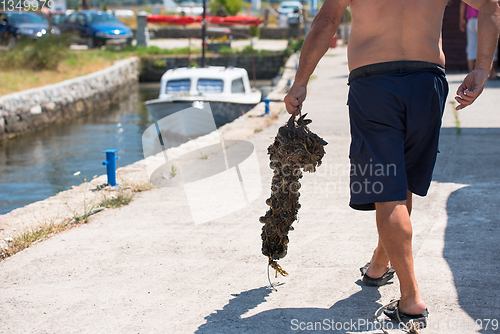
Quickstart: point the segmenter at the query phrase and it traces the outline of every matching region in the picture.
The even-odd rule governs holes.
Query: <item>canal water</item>
[[[160,83],[136,84],[130,94],[118,104],[103,112],[98,112],[52,126],[33,133],[16,138],[0,145],[0,215],[34,202],[45,199],[71,187],[92,179],[96,175],[106,174],[106,168],[102,164],[106,156],[102,151],[108,149],[118,149],[117,167],[125,166],[144,158],[142,147],[142,133],[154,122],[144,106],[144,102],[159,96]],[[270,80],[257,80],[257,88],[270,85]],[[75,176],[76,171],[81,173]]]
[[[118,104],[112,106],[108,111],[94,113],[62,123],[53,125],[48,128],[16,138],[0,145],[0,215],[33,202],[45,199],[71,187],[92,179],[94,175],[106,174],[106,168],[102,164],[106,157],[102,151],[108,149],[118,149],[117,167],[124,166],[143,159],[142,142],[142,134],[153,121],[143,105],[144,101],[158,97],[160,85],[156,84],[137,84],[129,95]],[[77,176],[73,175],[77,172],[81,173]]]

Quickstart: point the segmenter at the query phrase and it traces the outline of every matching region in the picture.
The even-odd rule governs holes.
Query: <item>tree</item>
[[[243,1],[241,0],[211,0],[208,5],[210,12],[217,14],[221,12],[220,8],[222,8],[230,15],[235,15],[239,13],[243,6]]]
[[[90,1],[88,0],[82,0],[82,4],[81,6],[83,10],[87,10],[90,9]]]

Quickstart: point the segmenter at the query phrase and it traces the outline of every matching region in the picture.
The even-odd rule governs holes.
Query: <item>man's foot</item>
[[[411,314],[407,314],[403,312],[399,309],[399,301],[396,301],[393,303],[384,310],[384,314],[393,320],[399,323],[402,323],[409,327],[414,326],[419,326],[414,329],[421,329],[427,327],[427,321],[429,313],[426,308],[424,312],[415,315]]]
[[[389,280],[393,278],[395,272],[393,268],[392,267],[385,272],[381,277],[377,278],[373,278],[367,275],[367,270],[370,265],[370,261],[366,265],[360,268],[361,273],[362,277],[362,281],[365,285],[372,286],[376,286],[378,287],[387,284]]]

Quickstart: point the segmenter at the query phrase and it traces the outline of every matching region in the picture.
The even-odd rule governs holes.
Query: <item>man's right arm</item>
[[[296,74],[294,83],[284,100],[288,113],[292,114],[297,112],[304,101],[306,97],[306,87],[310,77],[320,60],[329,48],[330,42],[338,28],[342,17],[348,4],[352,0],[325,0],[321,9],[315,17],[303,44],[299,62],[299,66]]]
[[[466,3],[479,10],[478,21],[478,37],[477,56],[475,68],[464,80],[457,90],[457,95],[455,98],[459,105],[456,109],[460,110],[473,103],[477,97],[481,94],[485,84],[491,68],[495,49],[497,45],[500,29],[500,5],[499,0],[465,0]]]

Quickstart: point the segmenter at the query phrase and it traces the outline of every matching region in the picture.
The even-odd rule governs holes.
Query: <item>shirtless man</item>
[[[445,58],[441,46],[442,19],[448,0],[325,0],[324,5],[316,16],[304,42],[294,83],[284,100],[289,114],[298,113],[306,97],[307,83],[318,62],[328,49],[331,40],[337,30],[346,6],[351,5],[352,23],[348,49],[349,82],[350,86],[348,100],[351,128],[351,142],[350,153],[351,165],[367,166],[374,163],[395,167],[393,175],[361,177],[351,170],[351,207],[363,210],[375,210],[379,241],[369,265],[362,268],[364,284],[379,286],[385,284],[393,275],[393,267],[399,279],[401,297],[398,303],[386,309],[385,313],[393,319],[397,319],[396,309],[404,322],[413,319],[425,328],[427,317],[426,305],[420,294],[414,274],[412,251],[412,228],[410,218],[413,192],[424,197],[429,187],[436,158],[441,118],[449,88],[444,73]],[[457,111],[471,105],[482,92],[490,70],[500,30],[500,11],[499,0],[465,0],[470,5],[479,9],[478,42],[477,59],[474,70],[467,75],[457,91]],[[380,182],[384,190],[377,194],[364,192],[359,185],[364,182]]]

